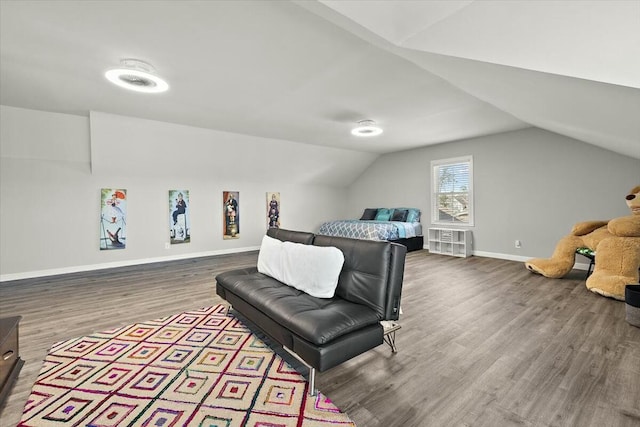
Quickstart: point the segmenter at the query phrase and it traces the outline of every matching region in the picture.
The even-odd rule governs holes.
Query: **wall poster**
[[[280,228],[280,192],[267,192],[267,219],[268,228]]]
[[[223,239],[236,239],[240,237],[240,230],[239,223],[240,219],[239,202],[239,192],[235,191],[223,191]]]
[[[103,188],[101,191],[101,209],[100,232],[100,250],[124,249],[126,246],[126,214],[127,210],[126,189],[107,189]]]
[[[187,243],[190,242],[190,234],[189,195],[189,190],[169,190],[169,224],[170,240],[171,244]]]

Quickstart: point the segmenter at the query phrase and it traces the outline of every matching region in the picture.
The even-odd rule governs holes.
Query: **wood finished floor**
[[[554,280],[528,273],[520,262],[477,257],[462,259],[419,252],[408,253],[402,301],[402,327],[397,336],[398,353],[393,355],[385,344],[317,377],[318,387],[361,427],[462,426],[640,426],[640,329],[625,322],[625,304],[590,293],[584,286],[584,271],[573,271],[566,279]],[[214,275],[222,271],[255,264],[258,253],[254,252],[0,283],[0,316],[23,315],[20,325],[20,353],[26,363],[0,417],[1,427],[17,425],[25,402],[51,343],[98,331],[223,302],[214,294]]]

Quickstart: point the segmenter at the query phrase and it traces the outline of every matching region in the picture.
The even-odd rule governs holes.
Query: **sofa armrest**
[[[406,247],[395,243],[384,241],[361,240],[341,237],[317,235],[314,240],[313,244],[319,246],[334,246],[342,251],[345,259],[336,290],[336,295],[349,301],[365,305],[376,311],[379,320],[397,320],[399,315],[399,309],[403,278]]]
[[[406,246],[394,243],[390,243],[391,247],[391,259],[389,265],[389,271],[387,293],[387,304],[385,308],[385,320],[398,320],[400,313],[400,307],[405,261],[407,250]]]

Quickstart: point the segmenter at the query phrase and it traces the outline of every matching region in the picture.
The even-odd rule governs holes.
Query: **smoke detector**
[[[150,63],[135,59],[122,59],[120,62],[120,67],[111,69],[105,73],[105,77],[114,84],[123,88],[139,92],[150,93],[157,93],[166,91],[169,87],[168,83],[164,80],[156,75],[154,67]]]
[[[356,136],[363,137],[377,136],[383,133],[383,129],[376,125],[375,121],[371,120],[361,120],[357,122],[357,126],[351,130],[351,134]]]

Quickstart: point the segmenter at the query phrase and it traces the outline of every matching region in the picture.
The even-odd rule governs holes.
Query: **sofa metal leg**
[[[315,385],[315,376],[316,372],[315,368],[310,367],[309,370],[309,395],[311,396],[315,396],[317,395],[317,391]]]
[[[395,342],[395,331],[392,332],[386,335],[384,335],[383,339],[385,343],[386,343],[391,347],[392,353],[397,353],[397,348]]]
[[[285,346],[281,347],[294,357],[309,369],[309,396],[317,396],[317,391],[315,385],[315,379],[316,369],[312,367],[305,361],[296,353],[292,350]]]
[[[383,328],[383,338],[384,342],[390,346],[393,353],[397,353],[397,349],[395,341],[396,331],[400,329],[401,325],[395,321],[380,321]]]
[[[230,312],[232,309],[233,308],[231,304],[226,304],[225,306],[225,310],[224,315],[228,317],[229,316],[231,316]]]

